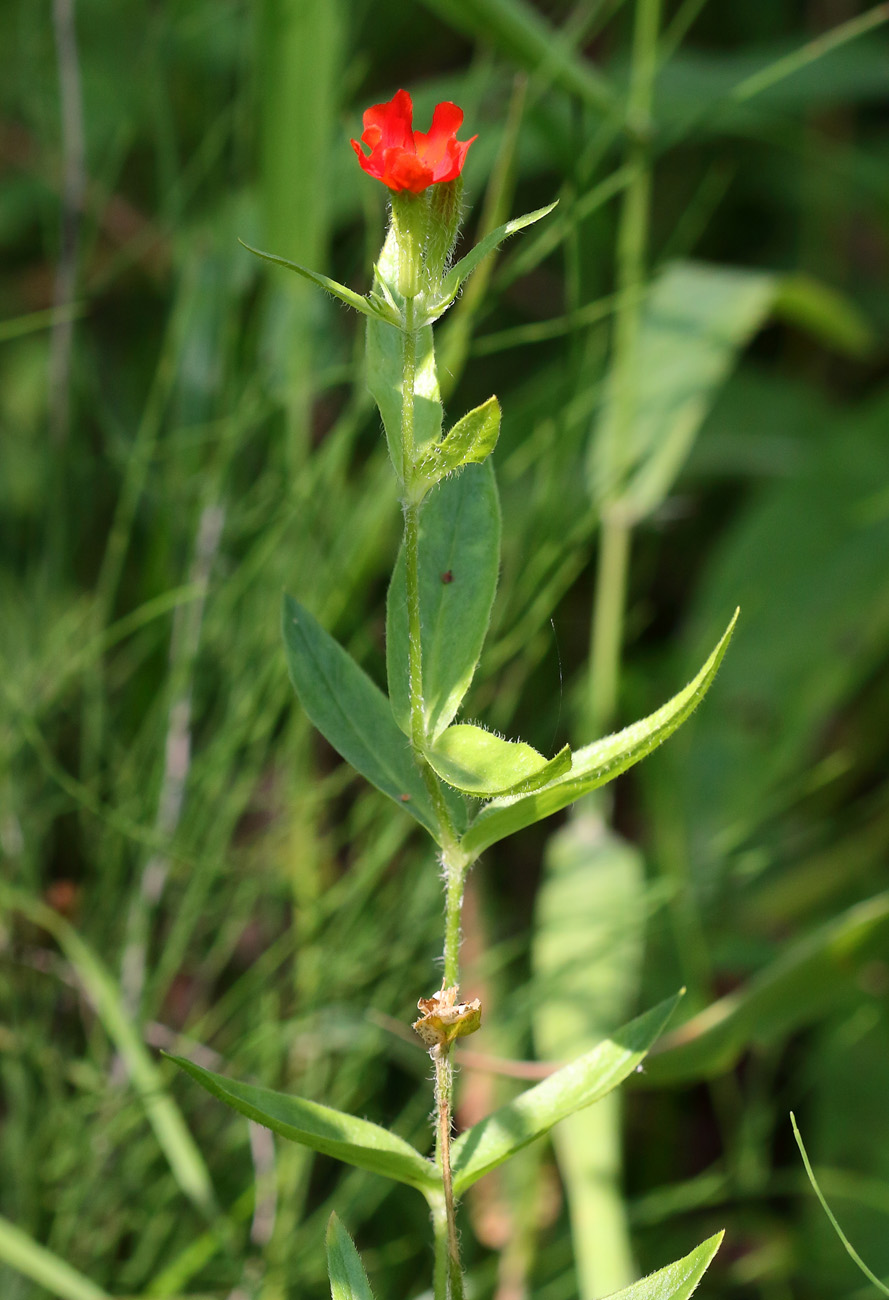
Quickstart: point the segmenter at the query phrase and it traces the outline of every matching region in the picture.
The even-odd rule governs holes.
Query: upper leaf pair
[[[693,712],[713,681],[733,631],[736,616],[695,678],[655,713],[578,751],[568,758],[564,751],[549,761],[521,744],[503,751],[506,742],[464,725],[448,728],[471,678],[483,634],[449,620],[457,606],[444,603],[446,593],[459,591],[459,571],[445,570],[436,587],[429,582],[430,603],[424,607],[435,635],[424,641],[424,679],[429,681],[427,725],[433,737],[424,753],[443,779],[466,787],[473,783],[482,796],[499,780],[511,790],[484,803],[468,825],[463,801],[446,786],[443,792],[461,836],[461,849],[470,861],[501,839],[556,812],[625,771],[668,738]],[[404,716],[405,698],[397,695],[391,708],[385,696],[351,657],[298,602],[286,596],[283,611],[283,631],[290,676],[309,718],[352,766],[418,820],[438,840],[441,830],[430,795],[415,763],[409,742],[395,719]],[[406,655],[406,633],[397,631],[403,611],[390,595],[390,656]],[[533,789],[537,777],[546,783]],[[452,581],[440,581],[449,572]]]

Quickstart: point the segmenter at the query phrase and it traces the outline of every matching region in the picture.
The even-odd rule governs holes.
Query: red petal
[[[427,166],[412,152],[399,149],[387,150],[383,179],[390,188],[396,191],[408,190],[414,193],[422,193],[434,180],[432,169]]]
[[[417,154],[433,167],[445,157],[449,140],[453,139],[463,120],[463,111],[450,101],[437,104],[433,114],[432,124],[428,133],[415,133],[414,138]]]
[[[381,154],[376,154],[366,155],[358,141],[352,139],[350,142],[357,156],[362,169],[367,173],[379,179],[382,179],[381,170]]]
[[[461,174],[469,147],[478,137],[474,136],[469,141],[461,142],[454,140],[449,140],[445,156],[434,168],[434,182],[447,182],[455,179]]]
[[[380,144],[384,149],[396,147],[413,151],[412,114],[412,103],[410,95],[402,89],[397,92],[391,101],[375,105],[367,109],[363,116],[364,133],[361,138],[373,148]]]

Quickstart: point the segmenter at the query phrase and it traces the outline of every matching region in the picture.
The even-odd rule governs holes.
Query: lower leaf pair
[[[683,1258],[661,1269],[613,1295],[609,1300],[688,1300],[708,1267],[720,1245],[724,1234],[719,1232],[706,1240]],[[350,1236],[336,1215],[331,1214],[327,1235],[327,1256],[332,1300],[374,1300],[368,1279],[359,1255]]]

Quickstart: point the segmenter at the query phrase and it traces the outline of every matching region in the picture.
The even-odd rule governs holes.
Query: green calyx
[[[391,228],[396,248],[397,282],[393,287],[406,299],[421,298],[429,302],[438,298],[456,241],[459,225],[463,180],[459,177],[453,181],[435,184],[418,194],[408,191],[392,193]]]

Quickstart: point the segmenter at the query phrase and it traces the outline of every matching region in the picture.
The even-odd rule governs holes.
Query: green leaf
[[[446,729],[434,744],[425,751],[429,763],[441,778],[457,789],[476,796],[517,793],[538,788],[571,768],[571,754],[568,745],[550,761],[526,743],[506,740],[471,724],[457,724]]]
[[[579,803],[567,823],[547,839],[543,877],[535,903],[532,1000],[534,1039],[539,1058],[559,1060],[589,1048],[608,1032],[625,1021],[637,1004],[647,911],[644,861],[638,848],[610,831],[600,816]],[[595,1105],[565,1119],[551,1135],[569,1207],[580,1300],[591,1300],[619,1289],[637,1276],[622,1185],[622,1093],[615,1091]]]
[[[721,1244],[725,1232],[719,1232],[702,1243],[686,1256],[609,1297],[608,1300],[688,1300],[699,1283]]]
[[[673,733],[693,712],[711,685],[732,635],[738,615],[737,610],[725,633],[695,678],[680,692],[654,713],[616,733],[573,753],[571,770],[534,793],[495,799],[480,810],[462,838],[461,846],[473,859],[495,842],[564,808],[586,793],[607,783],[649,754]]]
[[[617,499],[635,520],[650,514],[665,497],[686,458],[715,395],[746,342],[762,324],[772,307],[777,279],[772,275],[689,262],[669,265],[654,281],[642,305],[634,369],[636,377],[629,431],[619,424],[621,406],[617,375],[613,373],[591,447],[589,467],[591,493],[596,503]]]
[[[358,772],[417,819],[435,837],[438,821],[408,743],[395,724],[387,698],[348,654],[294,598],[285,595],[282,613],[282,627],[290,676],[305,711],[318,730]]]
[[[40,1287],[61,1300],[111,1300],[108,1293],[77,1271],[67,1262],[36,1241],[32,1237],[4,1218],[0,1217],[0,1260],[32,1280]]]
[[[433,740],[451,723],[472,680],[488,628],[498,579],[500,547],[500,511],[495,480],[490,462],[480,466],[468,465],[460,474],[441,483],[424,504],[420,518],[419,581],[424,717],[428,737]],[[387,668],[391,705],[397,725],[408,735],[411,729],[408,684],[408,619],[404,549],[399,554],[390,585],[387,604]]]
[[[853,358],[865,358],[873,349],[874,335],[867,321],[853,302],[846,296],[806,275],[788,275],[778,280],[773,306],[774,313],[799,325],[828,345]]]
[[[374,320],[385,319],[388,313],[382,304],[378,305],[374,301],[355,292],[347,287],[332,279],[280,256],[260,250],[248,244],[243,240],[239,240],[243,247],[258,257],[271,263],[282,266],[295,272],[357,311]]]
[[[445,278],[442,288],[442,300],[437,309],[444,310],[456,297],[461,285],[476,268],[485,256],[492,252],[509,236],[537,222],[550,213],[557,205],[557,201],[542,208],[509,221],[498,227],[475,245],[451,270]]]
[[[331,1289],[331,1300],[373,1300],[373,1294],[358,1252],[350,1236],[334,1212],[329,1219],[326,1240],[328,1271]]]
[[[809,1179],[815,1193],[830,1222],[846,1251],[861,1271],[884,1295],[889,1296],[889,1289],[869,1268],[849,1241],[823,1195],[813,1171],[800,1133],[792,1111],[790,1117],[795,1138]]]
[[[431,446],[418,461],[415,467],[417,490],[425,494],[428,488],[466,464],[483,462],[493,451],[499,437],[501,416],[500,407],[496,397],[492,398],[468,413],[457,422],[441,442]]]
[[[451,1147],[454,1192],[461,1194],[481,1177],[550,1129],[559,1121],[605,1096],[631,1073],[646,1054],[658,1036],[681,997],[681,992],[661,1003],[616,1032],[589,1051],[464,1132]]]
[[[174,1062],[212,1094],[243,1115],[282,1136],[318,1152],[414,1187],[425,1193],[440,1190],[440,1180],[433,1165],[404,1140],[375,1124],[312,1101],[260,1087],[242,1083],[211,1072],[183,1058],[170,1056]]]
[[[877,744],[879,710],[862,711],[862,704],[884,671],[889,634],[889,587],[886,558],[889,554],[889,393],[885,386],[873,398],[842,411],[807,385],[794,386],[748,374],[733,381],[719,412],[719,434],[737,449],[758,447],[763,479],[722,531],[718,551],[712,551],[689,606],[681,650],[684,662],[694,662],[714,617],[728,599],[744,608],[744,635],[722,666],[719,684],[721,708],[701,710],[691,734],[669,750],[672,834],[687,842],[687,862],[699,880],[724,880],[734,873],[746,849],[769,842],[779,816],[823,780],[838,791],[852,780],[861,745]],[[845,902],[847,863],[837,839],[831,836],[821,862],[822,906]],[[796,907],[817,883],[802,853]],[[862,720],[855,739],[835,721],[848,715]],[[788,883],[788,863],[765,875],[771,884]],[[782,446],[788,454],[777,473]],[[830,854],[836,865],[831,888]]]
[[[642,305],[635,367],[636,385],[630,405],[632,416],[629,432],[619,425],[618,376],[612,376],[590,450],[589,471],[591,491],[595,502],[614,501],[635,520],[647,517],[659,506],[671,488],[720,389],[748,342],[773,312],[791,320],[839,351],[858,357],[866,355],[874,340],[867,323],[849,299],[808,277],[775,275],[695,262],[678,262],[667,266],[653,282]]]
[[[729,1071],[752,1045],[762,1047],[777,1041],[846,1002],[854,1004],[860,993],[860,971],[884,951],[889,923],[889,891],[857,905],[784,950],[781,955],[738,990],[718,1000],[671,1033],[647,1064],[645,1083],[653,1086],[715,1077]]]

